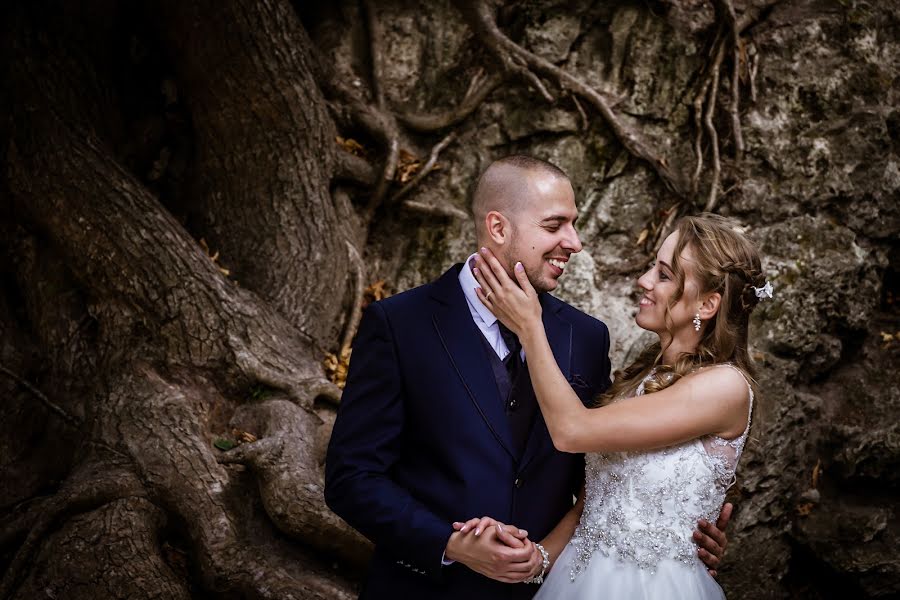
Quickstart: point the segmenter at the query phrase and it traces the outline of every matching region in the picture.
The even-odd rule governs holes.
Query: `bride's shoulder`
[[[714,396],[720,399],[727,400],[742,404],[750,400],[752,388],[746,374],[740,369],[730,363],[720,363],[702,367],[693,371],[682,378],[685,384],[692,383],[695,391],[704,396]]]

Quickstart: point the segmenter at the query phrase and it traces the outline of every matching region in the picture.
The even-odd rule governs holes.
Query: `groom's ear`
[[[497,211],[489,211],[485,217],[485,226],[489,238],[498,245],[502,245],[509,242],[511,234],[511,223],[504,215]]]

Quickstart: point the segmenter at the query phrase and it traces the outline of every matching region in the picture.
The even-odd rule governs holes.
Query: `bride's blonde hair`
[[[678,238],[671,265],[677,287],[666,306],[666,322],[668,331],[672,331],[671,308],[683,297],[685,277],[681,254],[685,248],[690,248],[693,258],[693,272],[701,294],[717,292],[722,295],[717,313],[706,324],[694,352],[681,354],[672,365],[660,364],[664,349],[658,342],[645,348],[631,365],[615,374],[615,382],[600,400],[601,404],[617,397],[634,394],[643,379],[656,367],[655,374],[644,383],[646,394],[663,389],[687,374],[701,367],[714,364],[731,363],[753,381],[754,370],[748,350],[749,320],[752,311],[760,300],[755,289],[766,284],[758,251],[754,244],[738,231],[734,223],[718,215],[706,213],[682,218],[676,228]]]

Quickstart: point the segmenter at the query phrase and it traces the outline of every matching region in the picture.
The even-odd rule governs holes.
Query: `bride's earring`
[[[694,319],[693,318],[693,323],[695,331],[699,332],[701,328],[701,323],[699,311],[697,314],[696,312]]]

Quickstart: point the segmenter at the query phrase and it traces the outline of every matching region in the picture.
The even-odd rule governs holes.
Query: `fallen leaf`
[[[401,183],[408,183],[422,167],[422,162],[415,156],[402,148],[399,152],[397,170],[396,168],[395,180]]]
[[[340,351],[339,355],[332,353],[327,353],[323,361],[323,366],[330,381],[336,385],[341,389],[345,387],[349,365],[350,357],[352,352],[351,347],[345,347]]]
[[[817,488],[819,479],[821,472],[821,459],[818,459],[812,473],[812,488]]]
[[[366,151],[364,147],[357,141],[351,138],[344,138],[340,136],[336,136],[336,140],[338,144],[345,151],[360,157],[365,157]]]
[[[233,429],[232,433],[239,443],[251,443],[257,441],[257,437],[253,434],[249,432],[244,431],[237,429]]]
[[[635,243],[635,244],[639,246],[643,244],[646,240],[649,234],[649,230],[645,227],[640,233]]]
[[[815,503],[809,502],[799,504],[796,508],[796,511],[799,516],[807,516],[811,513]]]
[[[233,441],[229,440],[225,438],[217,438],[213,443],[216,448],[223,451],[227,451],[233,449],[237,444]]]
[[[373,283],[366,288],[363,293],[364,305],[365,306],[372,302],[382,300],[389,296],[385,288],[386,285],[384,280],[380,280]]]

